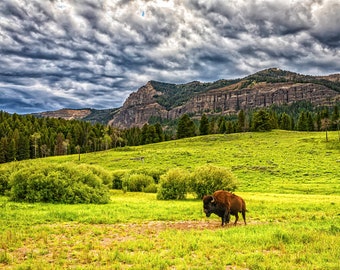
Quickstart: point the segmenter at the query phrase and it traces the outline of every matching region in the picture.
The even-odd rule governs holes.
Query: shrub
[[[72,164],[68,164],[59,166],[51,165],[40,165],[39,167],[33,166],[21,169],[11,175],[11,184],[10,199],[14,201],[35,202],[45,202],[68,203],[72,204],[77,203],[109,203],[109,191],[108,187],[104,185],[100,177],[93,172],[93,167],[84,165],[78,166]]]
[[[126,173],[126,170],[117,170],[112,173],[112,188],[115,189],[122,189],[122,184],[124,177]]]
[[[211,165],[204,165],[206,166],[199,167],[195,169],[191,176],[190,186],[192,191],[196,193],[197,198],[201,198],[207,194],[212,194],[214,191],[222,189],[232,191],[236,189],[236,179],[232,173],[227,169],[222,167],[218,167]]]
[[[151,184],[144,188],[144,192],[147,193],[157,193],[158,187],[157,189],[157,184],[153,183],[154,184]]]
[[[9,191],[10,189],[10,184],[9,177],[10,173],[6,170],[0,170],[0,195],[5,195],[6,191]]]
[[[132,170],[131,173],[134,174],[144,174],[152,177],[153,178],[155,183],[158,184],[160,179],[160,176],[166,172],[162,169],[156,168],[147,168],[149,169],[144,169]]]
[[[77,166],[78,170],[87,171],[90,173],[92,173],[100,178],[103,184],[109,186],[111,185],[112,181],[112,173],[99,166],[82,164],[80,165],[74,165]]]
[[[145,188],[150,185],[154,183],[154,181],[152,177],[148,175],[142,174],[128,174],[123,178],[122,187],[123,185],[123,190],[128,191],[135,191],[137,192],[144,191]]]
[[[165,174],[161,176],[158,190],[157,195],[157,199],[163,200],[178,199],[184,199],[186,195],[187,191],[187,183],[189,178],[190,180],[190,173],[185,170],[178,168],[174,168],[176,169],[171,169]]]

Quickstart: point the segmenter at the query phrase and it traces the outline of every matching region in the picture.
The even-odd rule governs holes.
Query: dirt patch
[[[220,222],[215,220],[211,221],[204,220],[200,221],[152,221],[140,223],[131,223],[117,224],[112,226],[123,227],[127,229],[132,227],[135,229],[143,231],[147,230],[152,231],[160,231],[168,229],[187,230],[214,230],[224,228],[226,229],[235,227],[233,223],[230,223],[222,227]],[[260,222],[253,221],[255,222],[249,222],[248,225],[256,225]],[[237,227],[241,226],[245,226],[243,222],[239,222],[236,226]]]

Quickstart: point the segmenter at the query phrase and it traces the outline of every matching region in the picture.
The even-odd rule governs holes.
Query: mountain
[[[210,83],[204,83],[196,81],[184,84],[172,84],[153,81],[150,81],[135,92],[131,93],[121,108],[116,111],[108,124],[122,128],[128,128],[134,126],[141,126],[149,121],[150,118],[154,118],[172,120],[177,118],[185,113],[195,116],[199,116],[205,113],[210,115],[219,114],[234,114],[242,109],[245,110],[267,107],[274,105],[281,105],[290,104],[301,101],[305,101],[309,102],[314,106],[331,106],[340,101],[340,74],[335,74],[327,76],[314,76],[304,75],[275,68],[270,68],[253,74],[241,79],[227,80],[221,80]]]
[[[55,111],[49,111],[38,113],[31,114],[37,117],[41,117],[62,118],[68,120],[81,120],[88,121],[93,123],[97,123],[106,124],[112,119],[113,115],[117,110],[118,109],[107,109],[99,110],[86,108],[82,109],[72,109],[66,108]]]
[[[209,115],[232,114],[238,113],[241,109],[245,110],[290,104],[301,101],[308,101],[314,106],[332,106],[340,101],[340,74],[334,74],[326,76],[312,76],[300,74],[275,68],[269,68],[239,79],[227,80],[219,80],[215,82],[203,82],[195,81],[184,84],[173,84],[154,81],[150,81],[128,97],[121,108],[100,110],[90,109],[64,109],[33,114],[38,117],[51,117],[83,120],[95,123],[109,124],[116,127],[127,128],[134,126],[142,126],[151,119],[174,120],[185,113],[199,117],[204,113]]]

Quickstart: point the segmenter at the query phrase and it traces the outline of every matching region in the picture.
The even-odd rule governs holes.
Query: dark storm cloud
[[[59,109],[64,107],[73,108],[91,107],[99,109],[121,106],[130,92],[135,91],[149,80],[158,80],[175,83],[182,83],[194,80],[211,81],[226,78],[241,77],[265,68],[277,67],[307,74],[328,74],[340,71],[339,50],[340,44],[340,4],[335,0],[314,0],[294,1],[258,0],[254,1],[238,0],[225,1],[221,0],[159,0],[155,1],[139,0],[132,1],[84,0],[2,0],[0,6],[0,110],[20,113]]]

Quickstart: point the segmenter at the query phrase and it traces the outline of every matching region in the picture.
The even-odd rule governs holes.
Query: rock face
[[[320,84],[310,83],[296,83],[292,82],[276,83],[269,83],[265,82],[255,83],[246,88],[240,88],[240,83],[233,84],[222,88],[212,89],[206,92],[197,94],[182,105],[168,110],[163,106],[158,103],[156,98],[164,94],[155,89],[149,81],[145,86],[141,87],[138,91],[131,94],[109,123],[114,126],[122,128],[128,128],[134,126],[140,127],[149,121],[150,117],[158,117],[164,119],[175,119],[186,113],[193,115],[212,114],[227,114],[236,113],[242,109],[246,110],[258,108],[268,107],[275,104],[277,105],[290,104],[300,101],[306,101],[311,103],[315,106],[330,106],[335,104],[335,102],[340,101],[340,93],[325,86]]]
[[[127,128],[133,126],[141,126],[148,122],[151,117],[156,117],[167,118],[167,110],[162,106],[158,103],[154,97],[158,95],[162,95],[162,93],[158,91],[154,88],[149,81],[145,86],[141,87],[137,92],[132,92],[123,105],[114,116],[114,118],[108,124],[121,128]]]
[[[334,99],[340,98],[340,93],[339,93],[324,86],[310,83],[303,84],[299,83],[295,84],[279,83],[273,84],[259,84],[252,88],[246,88],[238,90],[232,90],[228,91],[220,89],[214,90],[207,93],[196,96],[181,108],[180,112],[177,111],[171,115],[175,117],[184,112],[197,113],[202,113],[206,111],[228,113],[236,113],[241,109],[245,110],[264,107],[268,107],[272,105],[282,105],[300,101],[306,101],[311,103],[316,106],[321,105],[330,105],[334,103]]]
[[[78,119],[76,120],[82,119],[91,114],[91,110],[89,109],[78,109],[80,110],[72,109],[59,109],[61,110],[53,111],[49,111],[40,113],[32,114],[41,117],[61,118],[68,120],[69,120]]]

